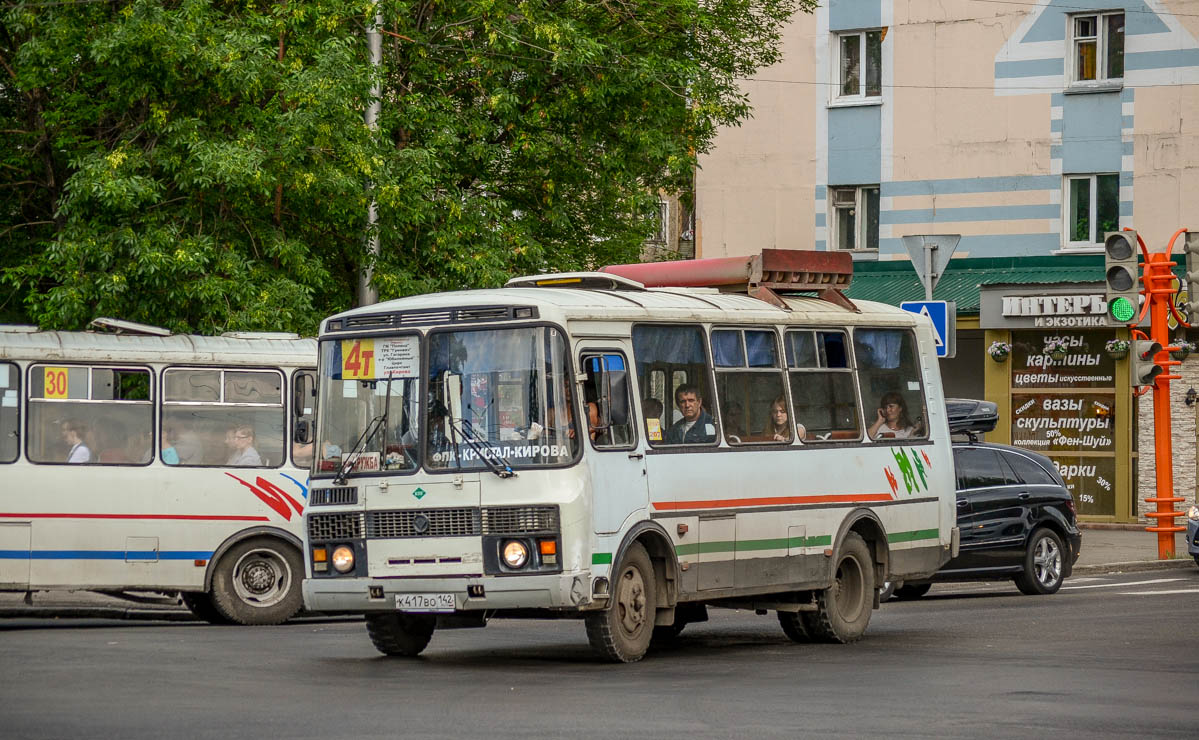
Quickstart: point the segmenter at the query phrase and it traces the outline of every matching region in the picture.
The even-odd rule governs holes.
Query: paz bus
[[[932,329],[927,320],[888,306],[844,297],[853,266],[844,254],[769,250],[753,257],[617,266],[596,272],[514,278],[503,288],[410,297],[347,311],[322,321],[319,338],[317,446],[305,530],[305,606],[321,612],[363,614],[373,646],[386,655],[413,656],[423,651],[438,628],[478,627],[500,617],[579,618],[593,647],[608,660],[630,663],[718,607],[774,612],[787,637],[847,643],[863,637],[884,580],[931,574],[957,549],[952,458]]]
[[[41,331],[32,326],[0,326],[0,591],[89,590],[138,599],[177,594],[196,615],[211,622],[270,624],[284,621],[300,610],[303,567],[301,533],[312,447],[290,443],[295,431],[311,425],[314,419],[316,342],[289,334],[231,333],[216,337],[177,335],[156,327],[99,318],[93,325],[106,331]]]

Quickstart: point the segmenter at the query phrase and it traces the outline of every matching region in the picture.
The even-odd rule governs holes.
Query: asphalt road
[[[28,619],[0,621],[0,737],[21,738],[602,738],[913,737],[1194,737],[1199,727],[1195,683],[1199,670],[1195,607],[1199,600],[1199,569],[1072,578],[1058,596],[1026,598],[1009,585],[938,586],[920,602],[891,602],[875,613],[866,640],[850,646],[790,643],[772,615],[713,611],[711,622],[689,626],[673,648],[654,651],[637,665],[609,665],[593,657],[579,622],[494,621],[485,630],[440,631],[420,659],[387,659],[374,652],[359,621],[310,621],[273,628],[219,627],[188,623]]]

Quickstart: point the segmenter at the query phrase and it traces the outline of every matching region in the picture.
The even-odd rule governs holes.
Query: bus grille
[[[447,509],[376,511],[367,512],[366,537],[371,538],[445,537],[476,536],[480,534],[479,510],[474,508],[451,508]]]
[[[482,528],[484,534],[526,534],[559,531],[559,521],[558,506],[517,506],[515,507],[490,507],[482,509]]]
[[[313,542],[325,542],[335,540],[360,539],[363,535],[364,525],[364,516],[362,512],[344,512],[325,514],[309,514],[308,519],[308,530],[309,540]]]
[[[309,506],[357,504],[357,487],[335,487],[333,488],[312,489],[309,498]]]

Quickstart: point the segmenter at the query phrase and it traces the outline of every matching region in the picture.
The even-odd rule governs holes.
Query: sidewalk
[[[90,592],[55,591],[29,593],[0,592],[0,618],[91,618],[183,621],[195,619],[182,603],[168,598],[142,603]],[[1175,537],[1175,560],[1158,561],[1157,534],[1144,531],[1144,525],[1120,525],[1082,524],[1082,551],[1073,571],[1075,575],[1195,567],[1193,559],[1186,553],[1185,533]]]

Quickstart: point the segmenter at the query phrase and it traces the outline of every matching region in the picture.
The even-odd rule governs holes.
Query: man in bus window
[[[675,393],[675,401],[682,417],[670,427],[666,436],[666,444],[682,444],[709,443],[715,441],[716,431],[714,420],[702,407],[702,399],[696,386],[689,384],[683,384],[678,387]]]
[[[254,447],[255,437],[253,428],[248,425],[239,425],[230,430],[232,434],[226,437],[231,442],[232,452],[226,464],[232,466],[263,466],[262,458]]]
[[[87,463],[91,461],[91,451],[84,442],[87,432],[86,426],[81,421],[70,419],[63,422],[61,429],[63,439],[69,447],[66,462],[71,463]]]

